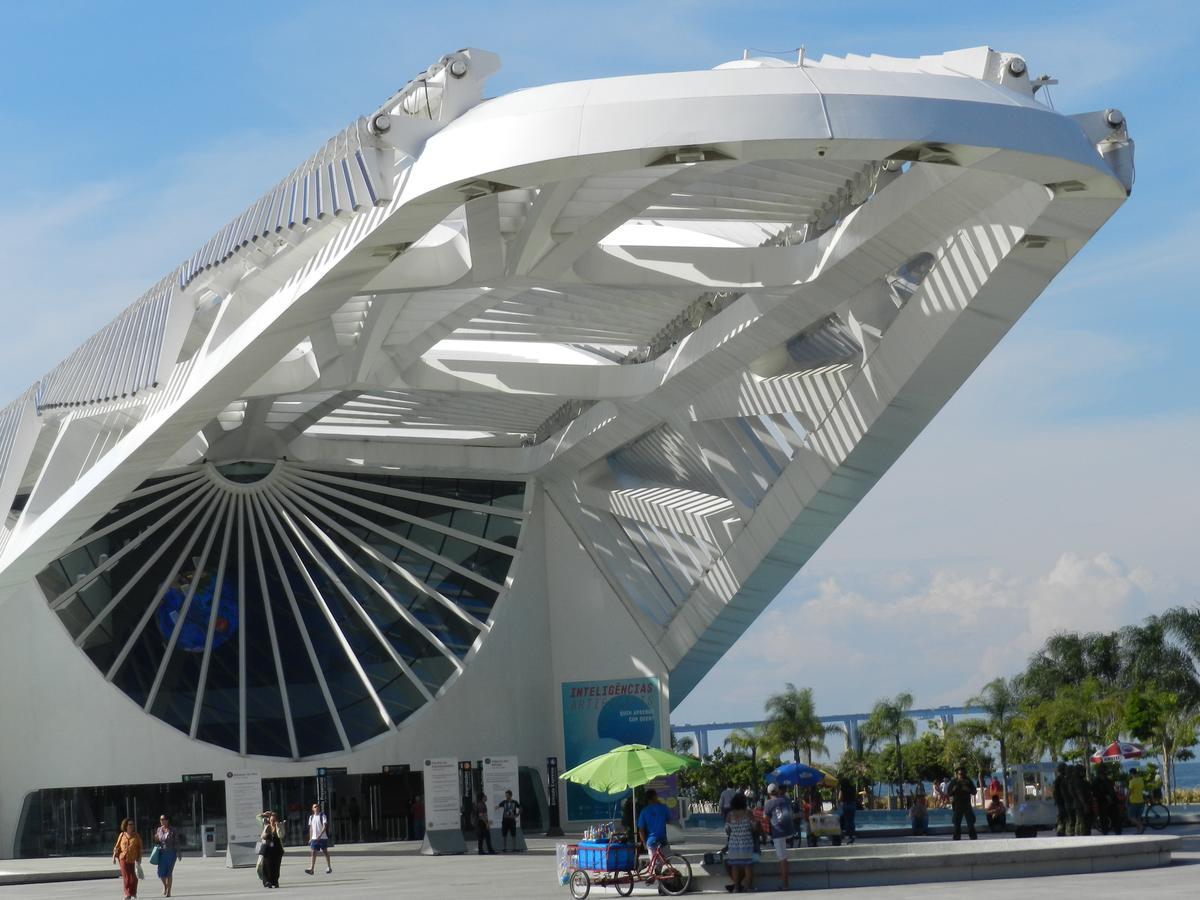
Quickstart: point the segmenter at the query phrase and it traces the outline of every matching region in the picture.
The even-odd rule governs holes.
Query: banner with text
[[[458,760],[454,758],[434,758],[424,760],[423,774],[426,827],[427,831],[444,830],[456,830],[460,828],[460,809]]]
[[[562,692],[565,763],[564,769],[569,769],[618,746],[635,743],[658,746],[661,738],[659,684],[656,678],[628,679],[563,683]],[[609,795],[578,785],[566,783],[567,815],[568,820],[601,820],[618,818],[623,794]]]
[[[261,832],[261,828],[256,817],[264,811],[261,774],[257,772],[235,772],[231,771],[226,773],[225,782],[226,812],[228,843],[253,843],[257,841]],[[275,810],[282,818],[285,814],[284,810]]]
[[[668,809],[668,822],[676,825],[680,824],[681,812],[679,802],[678,776],[674,774],[666,776],[661,776],[652,780],[646,784],[645,788],[655,790],[658,798]]]
[[[505,797],[505,791],[511,791],[515,800],[521,802],[518,773],[518,758],[514,756],[493,756],[484,758],[482,775],[483,789],[488,798],[489,818],[499,822],[499,811],[495,808]]]

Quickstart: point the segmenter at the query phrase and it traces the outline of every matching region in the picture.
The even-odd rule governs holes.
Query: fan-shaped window
[[[482,636],[515,558],[523,516],[524,483],[402,477],[380,472],[340,473],[286,463],[239,462],[218,467],[207,465],[146,482],[38,576],[48,601],[80,647],[109,679],[149,713],[198,739],[244,753],[298,757],[350,748],[400,724],[462,669],[467,654]]]

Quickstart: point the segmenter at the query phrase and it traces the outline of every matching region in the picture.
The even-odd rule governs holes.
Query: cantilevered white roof
[[[480,100],[498,57],[472,48],[445,56],[373,112],[362,115],[289,173],[0,414],[0,502],[12,508],[3,535],[0,580],[28,581],[149,477],[202,463],[285,459],[312,466],[398,470],[463,477],[537,479],[673,671],[672,700],[679,701],[875,482],[1050,280],[1124,201],[1132,187],[1132,142],[1116,109],[1065,117],[1041,104],[1022,57],[981,47],[915,59],[867,57],[739,61],[710,70],[556,84]]]

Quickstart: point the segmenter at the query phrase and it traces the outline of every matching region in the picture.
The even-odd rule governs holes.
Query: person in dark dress
[[[262,880],[265,887],[278,889],[282,858],[284,854],[284,826],[273,811],[269,811],[263,814],[264,823],[260,838],[262,842],[262,850],[261,855],[263,859]]]

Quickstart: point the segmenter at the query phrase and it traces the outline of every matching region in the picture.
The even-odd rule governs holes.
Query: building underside
[[[445,56],[371,114],[357,119],[0,413],[0,502],[11,509],[0,535],[0,645],[16,678],[0,687],[8,720],[0,741],[0,849],[18,853],[36,815],[26,797],[72,786],[178,781],[180,773],[255,766],[274,778],[312,776],[314,761],[365,773],[430,757],[513,753],[533,767],[564,753],[563,684],[651,678],[656,741],[664,741],[667,717],[876,482],[1059,271],[1130,194],[1133,144],[1116,109],[1065,117],[1042,104],[1020,56],[979,48],[914,59],[741,60],[713,70],[564,83],[481,99],[498,58],[473,48]]]

